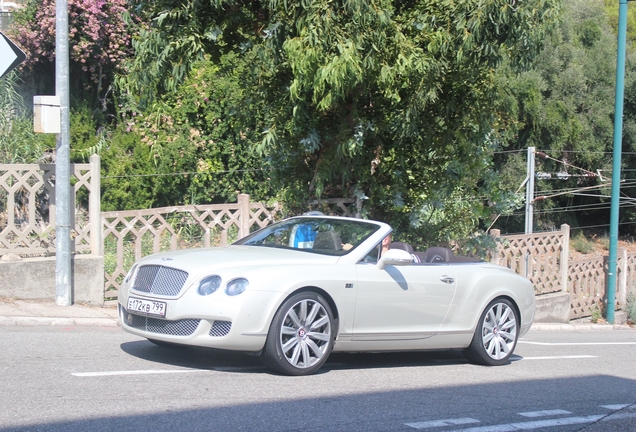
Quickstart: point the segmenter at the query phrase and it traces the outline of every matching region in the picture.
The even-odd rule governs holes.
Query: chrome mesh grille
[[[231,329],[232,323],[228,321],[214,321],[209,333],[209,336],[214,337],[221,337],[225,336],[229,333]]]
[[[183,287],[188,277],[188,273],[183,271],[168,267],[157,265],[144,265],[137,270],[133,284],[132,289],[141,292],[167,296],[177,296]]]
[[[131,314],[124,310],[122,310],[123,322],[130,327],[149,332],[163,334],[178,336],[189,336],[193,334],[201,321],[198,319],[184,319],[173,321],[159,319],[133,314]]]

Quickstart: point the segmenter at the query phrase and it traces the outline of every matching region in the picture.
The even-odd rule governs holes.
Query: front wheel
[[[281,373],[298,376],[311,374],[318,370],[326,361],[333,347],[333,326],[334,318],[328,303],[323,297],[314,292],[301,292],[291,297],[282,304],[272,322],[262,356],[264,364]]]
[[[519,318],[515,307],[510,301],[504,298],[499,298],[492,301],[485,309],[481,315],[470,346],[464,350],[465,357],[473,363],[490,366],[502,365],[507,363],[516,346],[518,335]]]

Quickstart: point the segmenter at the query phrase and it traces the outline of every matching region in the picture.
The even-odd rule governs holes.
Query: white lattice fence
[[[605,294],[607,260],[603,257],[594,257],[589,259],[573,260],[569,262],[569,276],[568,280],[571,299],[570,319],[575,319],[592,315],[592,309],[595,305],[600,308]]]
[[[569,226],[563,225],[561,231],[542,233],[506,236],[498,246],[496,252],[490,256],[490,261],[510,268],[519,274],[528,277],[534,285],[536,294],[542,294],[561,291],[564,289],[564,273],[567,269],[568,256],[567,252],[569,243]],[[499,237],[499,231],[494,229],[492,233],[495,237]]]
[[[252,231],[270,224],[276,216],[279,207],[268,208],[261,203],[250,203],[248,195],[241,194],[237,204],[224,204],[181,206],[158,208],[152,209],[102,213],[105,263],[105,299],[116,299],[122,281],[134,262],[147,255],[163,251],[195,247],[223,246],[248,234]]]
[[[24,256],[43,255],[55,253],[55,164],[0,164],[0,255],[12,252]],[[72,244],[74,251],[98,253],[100,241],[99,200],[99,157],[93,156],[90,164],[71,164],[73,188],[73,219]],[[85,197],[89,212],[80,209],[77,204],[78,195]]]

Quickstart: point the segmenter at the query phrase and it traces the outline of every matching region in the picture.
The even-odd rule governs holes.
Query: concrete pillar
[[[91,178],[90,182],[89,205],[90,234],[91,242],[91,254],[96,255],[103,255],[102,229],[101,212],[101,198],[100,157],[94,153],[90,158],[90,170]]]
[[[561,263],[561,271],[562,275],[561,284],[561,292],[568,292],[569,290],[568,282],[569,276],[569,250],[570,228],[568,224],[561,225],[562,240]]]
[[[239,216],[239,234],[238,232],[239,239],[244,237],[248,235],[250,231],[250,198],[248,194],[238,194]]]

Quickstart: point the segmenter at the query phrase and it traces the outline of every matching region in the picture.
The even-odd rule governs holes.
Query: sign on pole
[[[0,79],[16,67],[26,59],[25,53],[19,48],[8,38],[4,34],[0,32]]]

